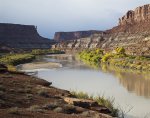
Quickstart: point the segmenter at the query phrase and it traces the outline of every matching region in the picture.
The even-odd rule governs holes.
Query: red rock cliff
[[[126,15],[125,15],[121,18],[119,20],[119,25],[123,25],[130,24],[138,23],[144,21],[145,22],[150,20],[150,4],[149,4],[142,6],[138,7],[133,11],[131,10],[126,13]]]
[[[50,46],[52,42],[51,40],[50,42],[50,40],[39,35],[35,26],[29,25],[12,24],[2,23],[0,23],[0,45],[2,45],[13,48],[21,48],[25,49],[42,48],[50,48]]]
[[[140,55],[149,56],[150,54],[150,4],[148,5],[146,5],[139,7],[132,11],[133,10],[128,11],[127,14],[122,17],[119,21],[119,25],[103,32],[96,36],[90,36],[85,38],[81,38],[75,41],[74,40],[66,42],[67,43],[62,42],[55,46],[54,47],[66,50],[79,50],[86,49],[91,48],[89,49],[96,48],[100,48],[105,50],[108,51],[115,49],[117,47],[123,47],[126,49],[126,53],[132,55]],[[65,37],[63,38],[66,39]],[[64,35],[65,36],[65,32]]]

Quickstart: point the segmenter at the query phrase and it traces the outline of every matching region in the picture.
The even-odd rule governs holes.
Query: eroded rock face
[[[136,23],[144,21],[146,21],[150,20],[150,4],[149,4],[142,6],[138,7],[133,11],[131,10],[126,13],[126,15],[119,19],[119,25],[133,24]]]
[[[0,23],[0,45],[1,45],[12,48],[30,49],[37,48],[50,48],[50,47],[53,42],[54,41],[50,41],[50,40],[40,36],[37,31],[36,27],[31,25],[26,25],[12,24]]]
[[[83,31],[69,32],[56,32],[54,38],[54,39],[58,41],[59,39],[59,41],[62,40],[72,40],[82,38],[89,37],[93,34],[98,33],[103,33],[101,31],[91,30],[89,31]]]
[[[85,38],[83,38],[72,40],[66,40],[52,46],[54,49],[70,50],[77,50],[88,49],[97,48],[101,46],[104,41],[105,41],[106,37],[102,37],[104,36],[103,33],[101,34],[94,34],[89,37]]]

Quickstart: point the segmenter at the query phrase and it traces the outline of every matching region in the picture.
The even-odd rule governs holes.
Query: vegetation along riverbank
[[[115,48],[117,49],[113,51],[108,53],[104,53],[104,51],[100,49],[86,50],[83,51],[78,54],[79,58],[82,60],[91,64],[98,65],[106,64],[109,65],[118,66],[116,67],[131,69],[145,71],[150,71],[150,57],[138,56],[127,55],[124,48],[120,47],[121,48]]]
[[[15,70],[15,66],[21,64],[30,62],[34,60],[35,58],[36,60],[36,56],[40,55],[53,54],[60,54],[64,53],[64,52],[57,50],[46,49],[48,50],[35,49],[37,50],[33,50],[30,52],[19,53],[9,54],[3,54],[0,58],[0,62],[1,64],[5,64],[8,68],[10,70],[16,71]]]

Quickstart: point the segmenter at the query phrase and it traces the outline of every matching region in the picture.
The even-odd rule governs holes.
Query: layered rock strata
[[[69,32],[56,32],[54,36],[54,39],[58,41],[67,40],[72,40],[81,38],[85,38],[91,36],[93,34],[98,33],[102,33],[102,31],[90,30],[88,31],[83,31]]]
[[[101,48],[105,50],[105,51],[109,51],[114,49],[117,47],[123,47],[126,49],[126,53],[133,55],[140,55],[149,56],[150,54],[150,4],[136,8],[134,11],[128,11],[126,15],[119,19],[119,25],[109,30],[104,31],[100,33],[96,33],[91,35],[91,36],[84,38],[75,39],[70,41],[64,41],[58,44],[53,46],[53,48],[60,48],[66,50],[77,50],[75,51],[86,49],[97,48]]]
[[[137,7],[134,11],[132,10],[128,11],[123,17],[119,19],[119,25],[123,25],[137,23],[144,21],[145,23],[145,21],[149,21],[150,19],[150,4],[148,4],[143,6]]]
[[[7,47],[13,48],[28,49],[40,48],[41,49],[46,48],[50,48],[54,41],[50,41],[49,39],[43,37],[38,34],[37,29],[35,26],[30,25],[26,25],[12,24],[0,23],[0,45]]]

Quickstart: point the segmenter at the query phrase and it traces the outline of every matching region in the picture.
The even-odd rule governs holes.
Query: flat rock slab
[[[67,97],[63,99],[65,100],[64,101],[68,103],[69,104],[70,104],[84,108],[93,110],[94,111],[98,111],[99,113],[103,113],[108,114],[112,112],[107,108],[105,106],[97,105],[99,104],[95,101],[91,100],[80,99],[76,98],[71,98]]]
[[[68,103],[68,104],[72,104],[76,106],[79,106],[84,108],[88,108],[98,106],[98,103],[94,101],[90,100],[81,99],[75,98],[71,98],[67,97],[63,99],[65,100],[64,101]]]

